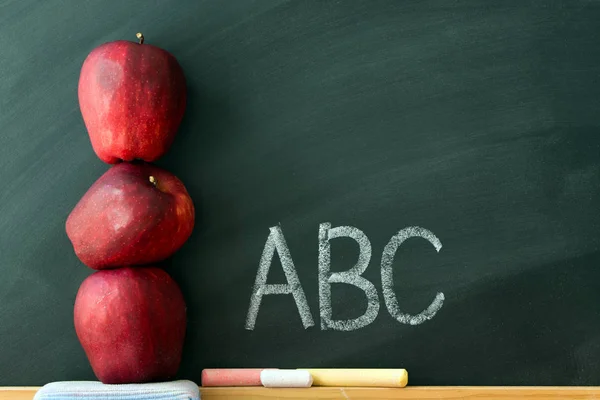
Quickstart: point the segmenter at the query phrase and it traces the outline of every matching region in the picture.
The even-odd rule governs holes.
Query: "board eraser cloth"
[[[127,384],[106,384],[96,381],[64,381],[48,383],[38,390],[34,397],[34,400],[67,400],[71,399],[82,400],[200,400],[200,394],[198,385],[191,381],[187,380],[180,380],[176,381],[162,382]]]

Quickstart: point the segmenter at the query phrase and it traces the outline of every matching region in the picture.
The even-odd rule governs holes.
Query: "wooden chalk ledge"
[[[600,386],[596,387],[434,387],[409,387],[403,388],[369,388],[315,387],[304,389],[289,388],[283,389],[272,389],[260,387],[212,387],[200,388],[202,400],[223,400],[227,399],[262,400],[273,400],[277,399],[290,400],[312,399],[329,400],[370,400],[419,399],[423,400],[444,399],[460,399],[477,400],[482,399],[503,400],[508,399],[549,400],[568,399],[581,400],[585,399],[600,398]],[[39,387],[0,387],[0,400],[31,400]]]

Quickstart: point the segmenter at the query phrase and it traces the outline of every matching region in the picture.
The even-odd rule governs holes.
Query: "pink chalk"
[[[201,385],[205,387],[208,386],[262,386],[260,374],[264,369],[277,369],[275,368],[269,368],[249,369],[241,368],[239,369],[203,369],[201,377]]]

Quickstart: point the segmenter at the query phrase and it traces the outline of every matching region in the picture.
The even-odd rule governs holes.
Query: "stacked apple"
[[[98,157],[111,166],[86,192],[68,216],[65,228],[77,257],[86,265],[96,271],[84,280],[77,293],[74,309],[74,324],[77,336],[97,378],[104,383],[138,383],[172,379],[179,369],[186,329],[186,305],[179,286],[159,264],[180,249],[192,233],[195,219],[194,205],[183,183],[173,174],[152,164],[169,150],[182,120],[186,104],[186,82],[180,65],[171,54],[161,48],[143,43],[143,36],[138,34],[139,42],[121,40],[106,43],[92,50],[83,63],[78,88],[79,104],[93,149]]]

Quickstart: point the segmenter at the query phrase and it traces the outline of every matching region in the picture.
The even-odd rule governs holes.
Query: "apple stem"
[[[144,40],[144,38],[143,34],[138,32],[136,35],[136,36],[139,40],[139,43],[140,45],[143,44]]]
[[[154,176],[149,176],[149,181],[155,186],[157,186],[157,182]]]

